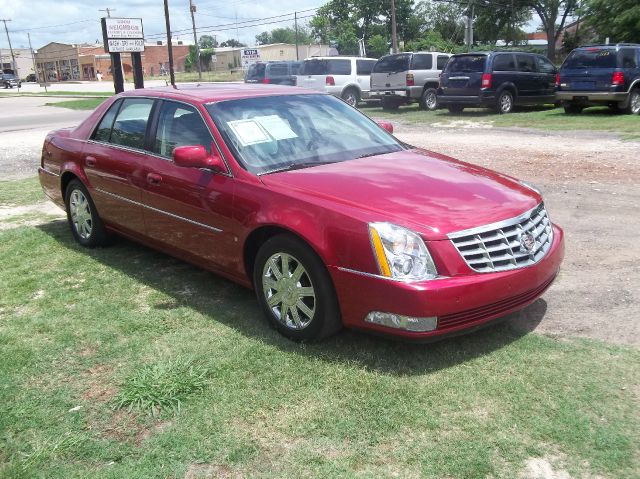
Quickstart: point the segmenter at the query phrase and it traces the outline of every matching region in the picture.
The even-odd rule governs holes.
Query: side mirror
[[[393,134],[394,129],[392,123],[384,121],[380,121],[376,123],[380,126],[380,127],[384,129],[388,132],[392,134]]]
[[[226,167],[222,159],[214,148],[212,153],[210,154],[202,144],[196,146],[180,146],[175,148],[173,152],[173,162],[178,166],[184,167],[203,168],[209,169],[217,172],[220,171],[226,171]]]

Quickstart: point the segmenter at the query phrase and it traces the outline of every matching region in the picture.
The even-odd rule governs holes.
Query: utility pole
[[[296,60],[299,60],[298,45],[298,29],[297,16],[297,12],[298,11],[294,12],[294,16],[295,34],[296,56]]]
[[[115,11],[117,10],[108,7],[104,9],[99,9],[99,11],[102,11],[107,13],[107,18],[110,18],[110,12]]]
[[[14,74],[18,75],[17,71],[17,67],[16,65],[15,56],[12,47],[8,30],[7,26],[7,22],[11,22],[11,19],[0,19],[0,21],[4,22],[5,29],[9,46],[10,51],[12,59],[12,63]]]
[[[33,66],[36,79],[37,82],[40,82],[40,76],[37,67],[33,49],[30,37],[30,33],[27,33],[28,37],[29,46],[32,58]]]
[[[196,10],[196,6],[193,4],[192,0],[189,0],[190,7],[190,11],[192,23],[196,54],[196,59],[198,71],[198,77],[199,81],[202,81],[202,69],[201,65],[200,50],[196,30],[195,19],[194,14]]]
[[[397,36],[396,15],[395,0],[391,0],[391,8],[392,26],[391,24],[392,30],[392,53],[398,53]]]
[[[167,43],[169,63],[170,77],[171,85],[176,89],[173,57],[172,44],[169,11],[168,0],[164,0],[164,6],[166,27],[167,39]]]

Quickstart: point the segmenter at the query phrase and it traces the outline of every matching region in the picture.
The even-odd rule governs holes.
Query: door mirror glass
[[[384,129],[388,132],[392,134],[394,130],[393,124],[391,122],[381,121],[377,122],[377,123],[380,127]]]
[[[216,151],[213,149],[213,153],[209,153],[203,145],[189,145],[176,147],[173,152],[173,162],[178,166],[184,167],[203,168],[209,169],[213,171],[227,171],[223,161]]]

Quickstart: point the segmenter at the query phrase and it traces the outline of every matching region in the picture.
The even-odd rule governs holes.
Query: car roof
[[[138,96],[147,97],[151,96],[155,97],[180,100],[188,100],[205,103],[235,99],[270,96],[289,95],[320,94],[324,93],[291,86],[236,83],[221,83],[211,84],[179,84],[176,89],[170,86],[148,88],[126,91],[120,95],[124,97],[134,97]]]

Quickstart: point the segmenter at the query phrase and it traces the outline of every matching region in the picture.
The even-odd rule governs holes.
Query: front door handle
[[[87,156],[85,159],[85,162],[86,166],[91,167],[95,167],[97,161],[95,157],[91,156]]]
[[[152,185],[157,185],[161,183],[162,181],[162,177],[158,174],[152,173],[148,173],[147,176],[147,182]]]

